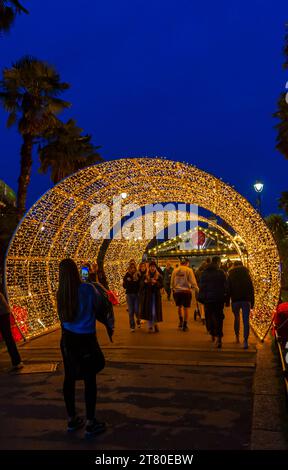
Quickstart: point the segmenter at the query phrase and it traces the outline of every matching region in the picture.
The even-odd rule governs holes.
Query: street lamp
[[[261,216],[261,194],[263,190],[264,186],[264,184],[262,182],[258,181],[256,181],[254,185],[254,189],[257,194],[257,198],[256,202],[258,209],[258,210]]]

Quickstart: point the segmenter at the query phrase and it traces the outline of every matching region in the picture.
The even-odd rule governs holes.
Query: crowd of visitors
[[[126,293],[126,299],[128,307],[130,331],[134,333],[136,325],[140,329],[143,320],[148,321],[148,332],[159,332],[159,322],[163,321],[161,293],[163,287],[167,297],[167,301],[171,301],[171,293],[176,304],[179,322],[177,327],[185,332],[188,328],[188,314],[191,306],[193,291],[195,296],[196,304],[194,319],[199,316],[206,328],[217,348],[222,348],[224,312],[224,307],[231,304],[234,317],[235,342],[240,343],[240,316],[242,312],[243,328],[243,348],[248,349],[249,325],[250,310],[254,307],[254,292],[252,280],[248,270],[241,261],[232,262],[229,260],[222,266],[220,257],[207,258],[195,271],[189,267],[189,261],[185,259],[181,260],[180,265],[173,269],[172,265],[168,262],[163,272],[154,260],[149,263],[142,262],[138,268],[134,260],[130,261],[122,283]]]

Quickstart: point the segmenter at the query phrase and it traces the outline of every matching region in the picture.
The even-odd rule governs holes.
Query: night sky
[[[275,120],[272,116],[280,92],[284,91],[288,76],[282,67],[283,60],[284,26],[288,19],[288,0],[269,1],[257,0],[225,0],[200,2],[192,0],[106,0],[101,2],[93,0],[48,0],[21,0],[31,15],[21,15],[9,35],[0,39],[0,68],[8,67],[26,53],[55,65],[63,80],[71,83],[71,89],[61,96],[73,103],[71,109],[62,115],[62,119],[75,118],[79,126],[92,135],[94,144],[102,146],[101,153],[105,159],[135,156],[165,156],[171,159],[189,162],[235,186],[239,192],[255,204],[254,181],[259,178],[264,181],[263,206],[264,213],[279,212],[277,199],[282,191],[288,190],[288,161],[275,150]],[[0,138],[1,144],[0,177],[16,191],[19,172],[19,153],[21,140],[15,128],[5,129],[6,113],[0,109]],[[31,186],[29,190],[28,207],[51,186],[49,177],[38,174],[38,163],[35,155]]]

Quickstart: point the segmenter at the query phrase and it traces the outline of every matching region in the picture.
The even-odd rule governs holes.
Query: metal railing
[[[288,400],[288,340],[285,340],[285,344],[283,347],[283,343],[280,335],[278,335],[277,330],[274,323],[275,339],[281,363],[284,382],[286,393],[286,397]]]

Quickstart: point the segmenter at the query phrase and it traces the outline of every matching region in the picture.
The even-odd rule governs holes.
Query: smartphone
[[[83,282],[88,281],[89,277],[89,268],[87,267],[82,267],[81,270],[81,277]]]

